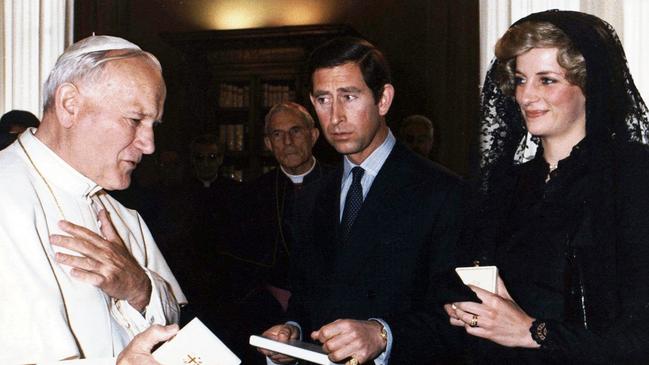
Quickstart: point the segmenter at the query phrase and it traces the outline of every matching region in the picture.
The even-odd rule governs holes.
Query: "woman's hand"
[[[487,339],[504,346],[515,347],[538,348],[539,346],[532,338],[529,330],[534,319],[525,313],[513,300],[509,294],[500,276],[497,276],[497,295],[469,284],[470,289],[474,291],[482,303],[468,302],[459,302],[445,305],[444,308],[449,316],[451,325],[464,327],[468,334]]]

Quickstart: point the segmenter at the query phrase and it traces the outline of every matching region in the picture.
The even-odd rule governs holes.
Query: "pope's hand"
[[[101,226],[102,237],[88,229],[71,223],[67,221],[59,221],[59,228],[72,236],[50,235],[50,242],[54,245],[60,246],[78,252],[84,256],[78,256],[61,253],[56,253],[56,261],[72,267],[71,274],[72,276],[97,287],[113,298],[127,300],[131,306],[140,311],[144,309],[149,302],[151,290],[151,283],[144,270],[133,257],[126,247],[114,228],[106,210],[102,209],[98,215]]]
[[[151,356],[151,351],[156,344],[171,339],[177,332],[179,328],[175,324],[164,327],[159,325],[153,325],[150,328],[134,337],[127,347],[122,351],[117,359],[116,365],[161,365]]]

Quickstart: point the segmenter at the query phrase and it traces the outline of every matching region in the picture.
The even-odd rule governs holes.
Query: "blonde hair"
[[[513,96],[515,85],[516,57],[534,48],[558,48],[557,61],[560,66],[566,70],[566,78],[570,83],[579,86],[584,93],[588,76],[584,57],[576,48],[566,34],[556,26],[547,22],[527,21],[510,27],[504,35],[497,42],[495,48],[495,55],[499,62],[496,72],[496,80],[503,93]]]

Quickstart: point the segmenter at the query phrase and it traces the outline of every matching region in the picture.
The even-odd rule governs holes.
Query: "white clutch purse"
[[[471,267],[457,267],[455,270],[465,285],[473,285],[496,294],[497,294],[497,278],[498,270],[496,266],[475,266]]]

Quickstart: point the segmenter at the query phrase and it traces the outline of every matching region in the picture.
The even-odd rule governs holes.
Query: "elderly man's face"
[[[265,138],[266,145],[273,153],[279,164],[290,174],[297,175],[305,173],[312,165],[312,148],[319,136],[319,132],[317,128],[311,128],[303,121],[302,117],[297,111],[289,110],[283,110],[274,114],[269,123],[268,128],[268,134]]]
[[[105,66],[102,76],[97,80],[90,80],[76,84],[78,95],[78,111],[70,131],[73,154],[70,163],[80,172],[101,186],[109,190],[118,190],[127,188],[130,184],[131,174],[144,155],[153,153],[155,149],[153,127],[162,115],[165,92],[164,82],[160,72],[148,58],[141,56],[109,61]]]

